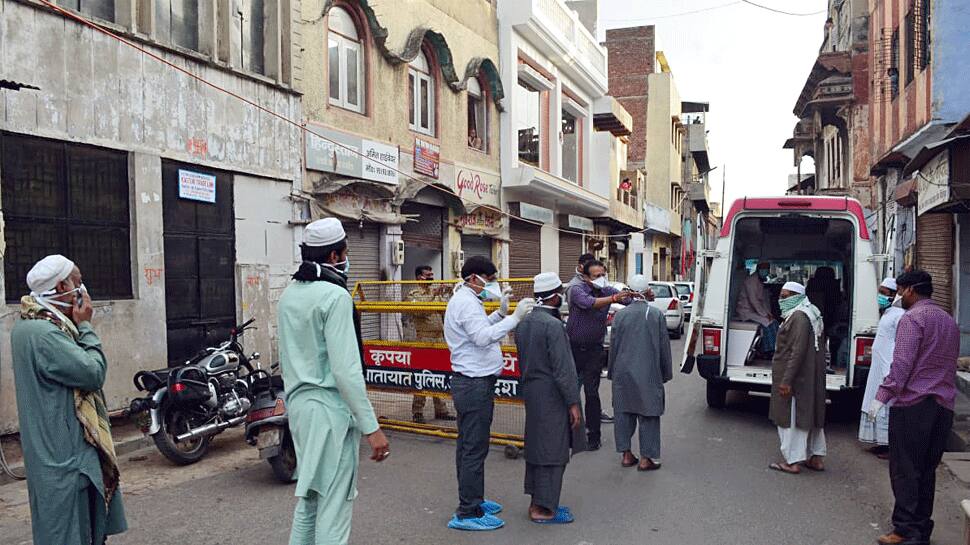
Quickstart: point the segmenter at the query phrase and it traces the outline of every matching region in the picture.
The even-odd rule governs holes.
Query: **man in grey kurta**
[[[15,323],[11,336],[11,342],[20,430],[27,480],[34,543],[49,545],[103,545],[107,536],[124,532],[127,528],[110,430],[101,392],[107,372],[107,362],[101,348],[101,342],[91,325],[93,310],[78,268],[64,256],[49,256],[36,264],[28,274],[27,282],[32,292],[21,300],[21,319]]]
[[[824,432],[826,386],[825,355],[823,338],[824,326],[821,312],[806,298],[804,285],[789,281],[782,288],[779,302],[783,319],[772,364],[772,385],[769,417],[778,429],[784,462],[770,464],[770,469],[795,474],[801,472],[800,463],[815,471],[824,470],[823,458],[826,454],[826,444]]]
[[[669,337],[663,313],[648,302],[652,295],[647,278],[643,275],[635,275],[630,279],[629,288],[639,295],[632,303],[615,315],[613,323],[608,371],[608,377],[612,382],[612,396],[614,411],[614,433],[617,452],[622,453],[621,463],[625,468],[639,464],[638,469],[644,471],[660,469],[660,420],[665,408],[664,384],[672,379],[672,361]],[[631,439],[639,424],[640,460],[632,454]]]
[[[525,476],[525,492],[533,497],[528,513],[532,521],[543,523],[571,523],[573,518],[569,509],[559,505],[564,469],[570,458],[570,448],[575,452],[585,449],[585,438],[582,429],[578,379],[567,336],[558,312],[563,300],[563,286],[556,273],[544,273],[534,277],[534,290],[536,299],[540,304],[516,327],[515,334],[526,413],[525,444],[526,467]]]

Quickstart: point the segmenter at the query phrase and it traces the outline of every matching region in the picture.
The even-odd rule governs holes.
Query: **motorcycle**
[[[283,483],[293,483],[296,479],[296,455],[292,436],[289,430],[285,394],[281,376],[256,370],[253,381],[254,402],[247,416],[246,433],[247,442],[258,449],[260,458],[267,460],[276,479]],[[271,370],[275,372],[279,368],[279,363],[272,365]]]
[[[147,419],[143,418],[142,430],[150,436],[161,453],[175,464],[184,465],[195,463],[205,455],[214,436],[227,429],[241,425],[245,422],[253,401],[252,382],[262,375],[253,371],[252,362],[258,366],[259,354],[255,352],[247,358],[240,343],[240,339],[256,320],[252,319],[232,329],[230,339],[215,347],[206,348],[180,366],[152,371],[140,371],[133,378],[136,388],[149,395],[132,400],[128,413],[136,418],[147,412]]]

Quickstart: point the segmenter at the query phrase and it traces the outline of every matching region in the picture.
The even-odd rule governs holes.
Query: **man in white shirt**
[[[503,292],[497,281],[497,269],[491,261],[481,256],[473,256],[466,261],[461,272],[462,284],[451,298],[447,306],[444,322],[444,335],[450,350],[453,374],[450,385],[457,416],[458,431],[456,461],[459,490],[459,506],[449,524],[449,528],[475,531],[494,530],[503,527],[505,522],[495,516],[502,509],[499,504],[484,500],[484,463],[489,450],[490,428],[493,414],[495,385],[504,365],[500,342],[535,305],[534,299],[522,299],[518,304],[514,314],[509,317],[509,294]],[[500,309],[488,316],[484,310],[483,301],[501,299]]]

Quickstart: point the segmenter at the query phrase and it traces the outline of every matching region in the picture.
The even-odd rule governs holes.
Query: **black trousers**
[[[456,465],[459,494],[459,506],[455,513],[460,519],[481,517],[484,513],[481,507],[485,491],[484,465],[489,450],[490,428],[493,417],[495,384],[497,380],[496,376],[474,378],[455,373],[451,379],[451,390],[457,417],[458,437],[456,447]]]
[[[892,522],[896,533],[909,539],[929,541],[934,525],[932,518],[935,494],[936,470],[942,458],[948,436],[953,423],[954,413],[938,404],[935,398],[929,397],[915,405],[906,407],[891,407],[889,414],[889,461],[891,482],[895,498]]]
[[[585,396],[585,418],[588,442],[601,442],[601,403],[599,392],[601,374],[605,361],[605,353],[601,342],[596,344],[572,344],[571,348],[575,363],[578,377]]]

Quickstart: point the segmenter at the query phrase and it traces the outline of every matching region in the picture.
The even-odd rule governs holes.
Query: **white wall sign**
[[[590,232],[594,231],[594,223],[591,219],[583,217],[571,215],[567,215],[567,219],[569,228]]]
[[[520,201],[519,206],[519,214],[522,219],[530,220],[548,224],[554,222],[554,214],[551,210]]]
[[[454,169],[455,174],[454,183],[454,190],[461,199],[481,205],[489,205],[497,208],[500,204],[499,195],[499,176],[472,169],[466,166],[456,163]]]
[[[918,182],[918,215],[921,215],[950,200],[950,170],[949,151],[945,150],[932,159],[916,174]]]
[[[362,152],[365,156],[362,167],[362,178],[394,185],[399,184],[400,156],[398,147],[367,140],[362,140]]]
[[[187,170],[179,169],[178,173],[179,193],[179,197],[184,199],[210,203],[216,203],[216,176]]]

